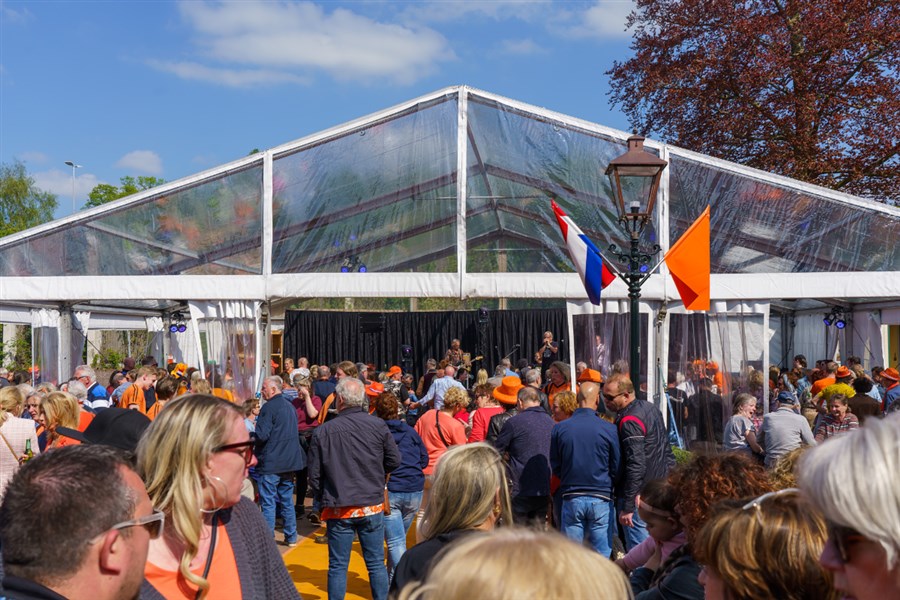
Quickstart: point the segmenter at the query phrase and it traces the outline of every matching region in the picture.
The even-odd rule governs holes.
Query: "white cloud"
[[[629,14],[634,8],[634,0],[599,0],[598,2],[586,10],[572,15],[575,24],[567,28],[568,35],[578,38],[627,38],[631,36],[630,31],[626,30],[626,21]]]
[[[554,10],[551,0],[511,1],[492,1],[488,2],[464,1],[449,2],[442,0],[440,1],[427,1],[412,3],[401,12],[401,17],[405,22],[416,23],[443,23],[462,20],[472,17],[478,20],[490,19],[496,21],[514,19],[524,21],[531,21],[544,18],[547,12]]]
[[[33,14],[25,6],[17,10],[9,7],[8,5],[5,5],[0,8],[2,11],[2,20],[8,23],[15,23],[17,24],[27,22],[33,18]]]
[[[522,39],[520,40],[504,40],[500,42],[499,47],[501,52],[505,54],[524,56],[525,55],[532,55],[543,54],[548,51],[530,39]]]
[[[210,67],[194,62],[170,62],[151,60],[147,63],[155,69],[177,75],[180,79],[200,81],[239,88],[265,84],[292,83],[308,84],[311,80],[293,74],[269,70],[240,70]]]
[[[21,153],[16,157],[24,162],[30,164],[44,164],[48,162],[49,158],[46,154],[38,151],[26,151]]]
[[[50,170],[31,173],[38,188],[57,195],[60,207],[66,207],[71,205],[72,197],[72,169],[52,169]],[[76,169],[75,190],[76,205],[80,208],[86,202],[88,193],[102,181],[98,180],[97,176],[90,173],[79,173],[80,169]]]
[[[135,150],[123,156],[115,165],[117,167],[130,170],[138,173],[152,175],[161,175],[163,171],[162,159],[155,152],[148,150]]]
[[[321,72],[337,80],[369,82],[387,80],[396,83],[409,84],[435,71],[439,63],[456,58],[446,39],[438,32],[428,27],[392,24],[377,21],[344,8],[337,8],[328,13],[321,7],[311,2],[233,2],[217,4],[202,2],[181,2],[181,14],[195,30],[195,43],[204,57],[221,65],[214,67],[205,65],[205,72],[195,60],[184,63],[157,61],[157,66],[168,65],[168,70],[185,77],[192,77],[229,85],[237,85],[254,76],[233,68],[234,64],[245,66],[260,79],[254,83],[275,83],[305,81],[305,77]],[[180,64],[184,65],[178,71],[172,67]]]

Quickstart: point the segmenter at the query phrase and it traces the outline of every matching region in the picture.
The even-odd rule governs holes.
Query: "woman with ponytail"
[[[151,541],[141,597],[158,599],[233,598],[300,598],[258,507],[241,495],[241,487],[250,467],[257,463],[240,407],[210,395],[192,394],[171,401],[153,422],[138,445],[137,456],[138,467],[154,505],[167,514],[164,535]]]

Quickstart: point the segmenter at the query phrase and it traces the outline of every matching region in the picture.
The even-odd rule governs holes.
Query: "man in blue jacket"
[[[578,407],[570,418],[556,424],[551,432],[550,461],[553,473],[561,480],[559,491],[562,497],[561,530],[568,537],[579,543],[587,536],[592,547],[604,557],[609,557],[611,553],[609,528],[616,525],[610,521],[614,487],[618,477],[620,465],[620,452],[617,432],[615,426],[597,416],[600,390],[599,384],[586,381],[581,384],[578,396]]]
[[[550,472],[549,456],[551,432],[555,422],[541,406],[541,391],[527,385],[517,392],[517,401],[519,412],[505,423],[494,445],[500,454],[508,457],[507,470],[510,476],[513,513],[517,523],[523,523],[541,529],[546,522],[547,509],[550,499]]]
[[[388,577],[384,561],[384,526],[383,507],[386,475],[401,465],[401,456],[392,435],[384,421],[368,413],[369,402],[361,381],[352,377],[345,377],[338,382],[334,393],[338,411],[337,417],[317,427],[313,435],[309,456],[309,486],[322,508],[321,517],[327,524],[327,538],[329,547],[328,600],[342,600],[346,592],[348,567],[354,536],[358,537],[368,572],[373,600],[385,600],[388,593]]]
[[[301,450],[297,434],[298,422],[295,408],[282,394],[283,381],[278,375],[265,378],[262,387],[262,395],[267,400],[260,410],[255,430],[258,480],[261,512],[274,534],[276,504],[280,505],[284,523],[283,531],[285,543],[289,546],[295,546],[297,542],[297,527],[293,501],[294,487],[294,472],[303,470],[306,466],[306,458]]]

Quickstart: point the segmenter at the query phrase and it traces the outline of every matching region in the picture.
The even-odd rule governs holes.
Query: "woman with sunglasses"
[[[799,485],[812,505],[821,511],[828,525],[828,539],[819,559],[820,565],[833,573],[835,586],[845,597],[860,600],[886,600],[900,597],[900,413],[882,419],[869,419],[864,427],[826,442],[810,450],[801,461],[799,471]]]
[[[192,394],[171,401],[148,428],[137,449],[138,467],[154,505],[166,514],[166,527],[163,537],[151,541],[141,597],[158,599],[231,598],[300,598],[259,510],[250,500],[241,497],[241,488],[249,467],[257,463],[240,407],[210,395]]]

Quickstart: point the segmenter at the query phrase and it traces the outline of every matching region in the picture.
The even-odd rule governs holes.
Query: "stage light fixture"
[[[403,360],[407,360],[412,359],[413,349],[409,344],[405,344],[400,346],[401,356]]]
[[[365,264],[360,263],[357,270],[361,273],[365,273],[367,272],[367,268]]]
[[[823,320],[824,324],[827,326],[831,326],[833,323],[833,313],[829,313]]]
[[[477,318],[479,324],[484,324],[488,323],[489,319],[489,310],[485,307],[480,307],[477,312]]]
[[[843,308],[839,306],[834,306],[822,321],[826,326],[830,326],[834,325],[837,329],[844,329],[846,325],[845,313]]]
[[[834,323],[836,328],[840,329],[844,329],[846,325],[845,321],[841,318],[839,318]]]
[[[186,331],[186,327],[184,318],[181,312],[176,312],[171,314],[170,318],[169,333],[183,333]]]

